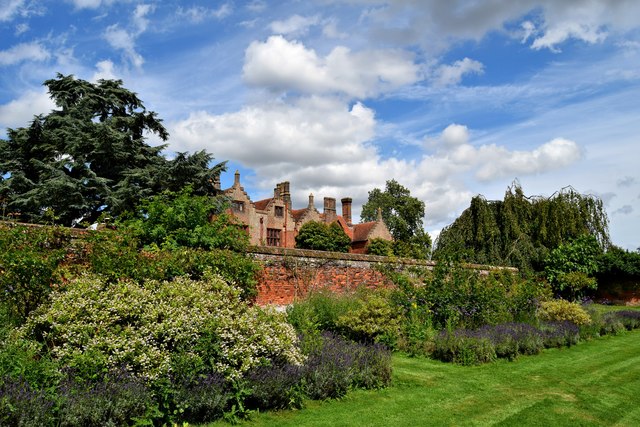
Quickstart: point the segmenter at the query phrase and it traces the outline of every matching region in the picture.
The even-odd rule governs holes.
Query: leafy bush
[[[389,257],[394,255],[394,245],[391,241],[380,238],[374,238],[369,241],[366,247],[367,253],[371,255],[385,256]]]
[[[595,289],[598,284],[594,281],[590,281],[586,276],[592,276],[598,271],[598,257],[602,254],[602,250],[596,238],[591,235],[582,235],[569,243],[561,245],[551,251],[549,255],[545,260],[545,274],[547,279],[558,294],[574,299],[582,295],[583,289]]]
[[[140,243],[129,228],[122,230],[108,230],[91,233],[86,239],[85,256],[90,270],[104,277],[110,282],[128,278],[140,283],[146,280],[171,280],[180,276],[187,276],[194,280],[201,280],[206,271],[212,270],[228,282],[242,289],[242,297],[247,300],[252,299],[257,293],[256,285],[257,281],[256,276],[260,266],[243,253],[224,249],[209,249],[178,248],[169,250],[140,251]]]
[[[226,199],[194,195],[191,187],[186,187],[180,193],[166,192],[144,201],[138,206],[135,219],[126,220],[122,224],[135,231],[135,235],[143,245],[176,249],[180,247],[211,249],[228,249],[238,251],[245,250],[249,241],[248,236],[241,227],[234,225],[232,217],[222,213],[226,206]]]
[[[83,374],[123,366],[138,376],[153,379],[161,378],[172,370],[172,353],[178,351],[191,358],[192,366],[198,366],[198,359],[207,368],[231,378],[241,377],[252,368],[271,361],[300,363],[302,359],[296,347],[297,340],[293,328],[286,324],[283,316],[254,307],[249,307],[241,301],[239,290],[216,277],[210,275],[206,280],[196,281],[180,278],[170,282],[146,281],[140,285],[126,281],[110,285],[95,277],[83,277],[69,283],[66,292],[54,293],[50,306],[30,318],[19,333],[24,338],[36,341],[50,352],[53,358],[68,366],[81,368],[89,362],[93,365]]]
[[[29,227],[17,225],[0,225],[0,291],[3,295],[2,304],[10,319],[19,322],[24,321],[30,312],[46,301],[50,292],[58,283],[56,271],[66,256],[66,247],[69,243],[70,237],[69,233],[63,229],[50,227]]]
[[[297,248],[326,251],[343,252],[348,252],[351,244],[351,240],[338,223],[335,222],[329,225],[321,222],[311,221],[304,224],[300,229],[295,239]]]
[[[356,301],[355,306],[345,313],[340,315],[336,321],[336,327],[340,330],[348,337],[357,341],[380,342],[390,345],[394,345],[398,338],[400,323],[399,313],[391,303],[384,291],[361,291]]]
[[[561,300],[555,300],[542,302],[538,310],[538,316],[540,320],[545,321],[557,322],[560,321],[568,321],[573,323],[578,326],[588,324],[592,321],[589,315],[579,304],[559,299]]]
[[[456,363],[467,366],[490,362],[496,360],[496,356],[495,348],[489,338],[478,336],[474,336],[473,332],[465,329],[460,329],[453,331],[443,330],[435,339],[432,357],[439,360]]]
[[[288,322],[295,327],[297,331],[308,335],[324,331],[328,331],[339,332],[338,319],[358,307],[359,303],[356,296],[352,294],[343,294],[339,295],[328,291],[322,290],[309,293],[307,297],[288,306],[286,310]]]

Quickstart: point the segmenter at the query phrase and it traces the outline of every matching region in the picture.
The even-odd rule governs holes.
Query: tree
[[[180,152],[174,160],[168,160],[160,154],[166,145],[151,146],[145,142],[146,135],[155,134],[163,141],[168,140],[168,134],[157,114],[147,110],[136,94],[124,88],[121,80],[100,80],[96,83],[58,74],[56,78],[43,82],[57,107],[47,115],[36,116],[28,127],[8,130],[8,140],[0,140],[0,174],[6,178],[0,181],[0,194],[7,202],[8,212],[18,212],[25,221],[42,222],[53,218],[66,225],[81,221],[94,222],[103,212],[113,217],[133,208],[139,201],[166,190],[176,191],[190,183],[199,195],[214,191],[210,182],[225,167],[224,163],[209,168],[212,156],[204,151],[189,155]]]
[[[381,209],[383,219],[394,239],[394,255],[418,258],[427,258],[431,247],[431,240],[428,234],[423,230],[423,219],[425,212],[425,203],[416,198],[411,196],[409,190],[394,180],[386,181],[386,187],[384,191],[376,188],[369,192],[368,202],[362,206],[361,221],[374,221],[377,217],[377,210]]]
[[[454,252],[464,261],[486,264],[514,266],[524,270],[542,271],[545,265],[545,260],[551,251],[563,244],[567,244],[585,234],[593,237],[599,247],[603,250],[609,246],[608,219],[601,200],[591,195],[582,195],[569,186],[548,197],[526,197],[519,183],[515,182],[507,189],[503,201],[488,201],[480,195],[473,198],[468,208],[450,225],[441,231],[433,257],[442,258]]]
[[[351,244],[351,240],[341,227],[335,222],[329,225],[321,222],[311,221],[304,224],[300,229],[295,239],[297,248],[327,251],[342,252],[348,252]]]

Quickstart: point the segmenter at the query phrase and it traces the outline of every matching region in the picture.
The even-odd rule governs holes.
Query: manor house
[[[230,198],[231,202],[230,213],[242,223],[250,237],[250,244],[258,246],[270,246],[290,248],[295,247],[295,237],[303,224],[312,221],[324,222],[328,225],[336,221],[351,239],[351,253],[365,253],[367,244],[371,239],[380,238],[392,241],[392,237],[379,212],[377,220],[359,224],[353,224],[351,214],[352,198],[341,198],[342,215],[338,215],[336,211],[336,198],[324,197],[323,212],[319,212],[314,205],[314,195],[309,195],[308,207],[300,209],[292,209],[291,205],[290,182],[279,183],[274,190],[273,197],[253,202],[240,183],[240,174],[236,170],[233,187],[220,191],[219,181],[215,183],[217,189]]]

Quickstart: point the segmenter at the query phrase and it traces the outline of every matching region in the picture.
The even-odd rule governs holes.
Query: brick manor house
[[[380,238],[387,240],[393,239],[379,212],[377,220],[359,224],[353,224],[351,214],[352,198],[341,198],[342,210],[342,215],[338,215],[336,211],[336,198],[325,197],[322,214],[315,207],[313,194],[309,195],[309,202],[307,207],[302,209],[291,209],[290,182],[283,182],[276,185],[273,197],[253,202],[240,183],[240,174],[236,170],[233,186],[225,190],[220,189],[220,183],[218,179],[213,185],[223,194],[229,197],[231,201],[230,213],[242,223],[250,236],[250,244],[258,246],[269,246],[289,248],[295,247],[295,238],[300,228],[306,223],[312,221],[322,222],[330,224],[336,221],[351,239],[351,253],[365,253],[367,244],[371,239]]]

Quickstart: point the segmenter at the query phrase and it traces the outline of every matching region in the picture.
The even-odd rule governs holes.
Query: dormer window
[[[284,207],[280,206],[275,206],[275,210],[274,213],[276,217],[283,217],[284,215]]]

